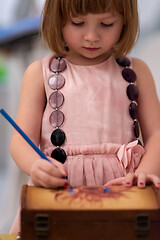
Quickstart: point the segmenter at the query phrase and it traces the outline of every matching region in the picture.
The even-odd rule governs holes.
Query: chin
[[[100,57],[101,57],[101,55],[89,54],[84,54],[80,55],[84,58],[89,59],[96,59]]]

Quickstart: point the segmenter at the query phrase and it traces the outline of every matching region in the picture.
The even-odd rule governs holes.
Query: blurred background
[[[44,2],[44,0],[0,0],[1,5],[0,6],[0,108],[4,108],[15,120],[18,107],[20,94],[21,82],[26,67],[32,62],[45,56],[51,52],[42,44],[41,38],[38,33],[40,24],[40,16]],[[9,151],[9,145],[13,129],[5,119],[0,115],[0,188],[1,192],[0,197],[0,234],[6,234],[8,233],[14,218],[19,204],[22,185],[28,181],[27,177],[20,171],[11,158]],[[159,0],[139,0],[139,5],[140,23],[141,31],[139,41],[131,53],[132,56],[141,58],[148,64],[154,77],[158,96],[160,100],[160,68],[159,64],[160,48],[160,7]]]

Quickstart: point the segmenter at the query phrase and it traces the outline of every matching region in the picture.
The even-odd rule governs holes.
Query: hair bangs
[[[86,15],[90,13],[95,14],[101,13],[108,12],[112,11],[113,13],[115,11],[121,13],[119,14],[123,14],[123,10],[122,1],[116,0],[94,0],[58,0],[61,1],[61,15],[65,23],[70,16]]]

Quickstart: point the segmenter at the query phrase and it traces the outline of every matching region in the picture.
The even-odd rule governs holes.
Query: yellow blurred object
[[[17,235],[15,234],[11,235],[7,234],[0,234],[0,240],[16,240]]]

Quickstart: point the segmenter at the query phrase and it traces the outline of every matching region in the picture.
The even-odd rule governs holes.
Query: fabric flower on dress
[[[129,172],[133,172],[138,166],[142,156],[143,156],[144,152],[144,148],[140,145],[138,144],[138,140],[135,140],[126,145],[127,144],[123,144],[120,148],[117,153],[117,156],[121,164],[124,175],[125,175]]]

